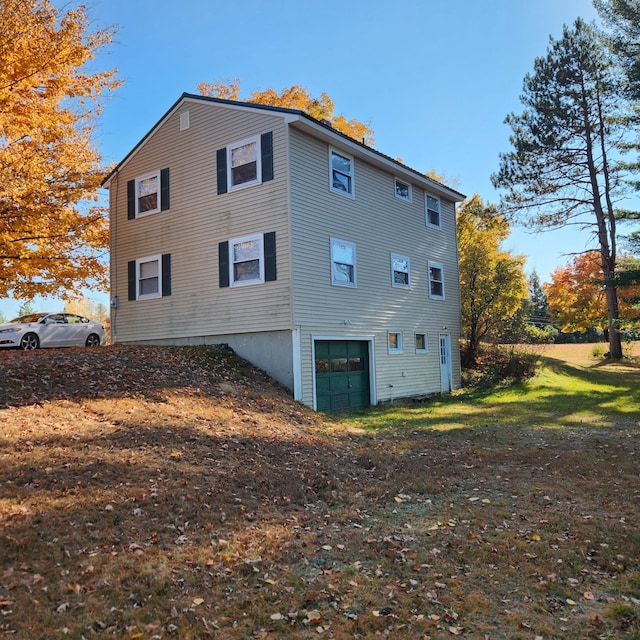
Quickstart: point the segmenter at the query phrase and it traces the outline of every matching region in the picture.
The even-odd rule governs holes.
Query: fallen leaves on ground
[[[202,347],[126,347],[0,353],[1,406],[0,481],[0,632],[16,637],[233,638],[300,637],[484,638],[499,630],[505,637],[598,638],[633,629],[639,574],[637,435],[626,428],[598,433],[562,433],[514,432],[507,446],[496,445],[495,434],[484,425],[449,434],[407,429],[371,434],[329,421],[294,402],[286,390],[227,350]],[[630,606],[612,619],[611,606]]]

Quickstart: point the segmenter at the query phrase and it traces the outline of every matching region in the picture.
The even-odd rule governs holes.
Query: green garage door
[[[318,411],[342,411],[369,406],[370,400],[368,342],[364,341],[320,340],[315,342],[316,403]]]

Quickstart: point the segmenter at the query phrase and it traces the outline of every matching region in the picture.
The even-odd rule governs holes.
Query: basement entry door
[[[316,407],[317,411],[335,412],[365,407],[370,405],[369,350],[367,341],[329,340],[315,340]]]

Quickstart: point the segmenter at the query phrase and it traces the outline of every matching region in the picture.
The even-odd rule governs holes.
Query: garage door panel
[[[368,341],[361,341],[333,340],[333,341],[315,341],[316,401],[317,409],[323,411],[339,411],[369,406],[370,400],[369,366],[368,357]]]

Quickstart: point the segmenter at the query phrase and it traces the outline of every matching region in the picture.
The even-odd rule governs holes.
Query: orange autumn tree
[[[299,85],[294,85],[289,88],[284,88],[278,93],[275,89],[269,88],[262,91],[255,91],[242,100],[247,102],[300,110],[318,120],[326,120],[338,131],[369,146],[374,147],[373,129],[369,123],[363,123],[355,119],[347,119],[343,114],[335,114],[335,108],[332,100],[326,92],[322,92],[320,98],[313,98],[305,88]],[[241,100],[241,84],[238,78],[224,82],[218,82],[210,83],[202,82],[197,85],[198,91],[205,96],[231,100]]]
[[[564,331],[585,331],[591,328],[599,328],[606,332],[608,324],[606,293],[602,273],[600,252],[591,251],[577,256],[566,266],[557,268],[551,275],[552,281],[543,285],[546,294],[552,321]],[[620,288],[619,304],[620,328],[638,320],[640,313],[630,300],[640,295],[640,286]]]
[[[104,174],[99,153],[92,140],[95,121],[100,112],[100,96],[118,86],[114,70],[90,73],[85,67],[112,39],[114,29],[90,30],[86,9],[82,6],[59,11],[46,0],[1,0],[0,5],[0,295],[28,299],[40,294],[54,295],[84,287],[105,288],[107,275],[103,257],[109,242],[105,209],[96,205],[96,193]]]

